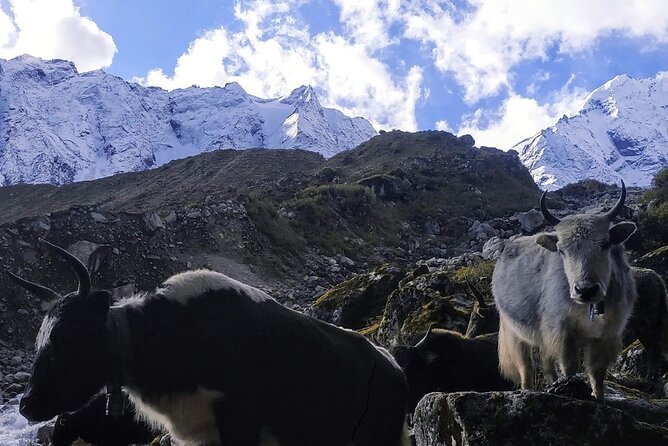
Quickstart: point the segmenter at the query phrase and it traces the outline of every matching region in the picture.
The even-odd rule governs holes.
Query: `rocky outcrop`
[[[311,311],[316,317],[343,327],[354,329],[360,329],[369,325],[372,320],[381,316],[389,296],[398,286],[405,273],[398,268],[390,265],[383,265],[369,273],[359,274],[327,291],[312,304]]]
[[[416,409],[414,419],[414,432],[417,446],[473,446],[576,445],[608,446],[613,445],[668,445],[668,429],[639,421],[624,411],[593,401],[586,401],[544,393],[525,391],[509,392],[467,393],[431,393],[423,398]]]
[[[401,344],[412,344],[414,335],[419,332],[423,332],[432,325],[438,328],[445,328],[463,333],[466,329],[469,318],[469,314],[473,307],[473,301],[463,291],[460,284],[453,281],[449,273],[441,270],[419,276],[392,293],[389,297],[377,335],[378,340],[386,346],[393,346]]]

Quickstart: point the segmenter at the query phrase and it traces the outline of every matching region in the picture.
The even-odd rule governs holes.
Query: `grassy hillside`
[[[57,187],[48,185],[22,185],[0,188],[0,223],[65,210],[73,206],[92,205],[109,212],[139,213],[189,209],[205,204],[231,200],[244,206],[257,232],[267,240],[267,248],[273,255],[299,257],[299,253],[311,248],[329,254],[368,255],[379,247],[397,247],[413,252],[422,250],[429,255],[429,246],[446,247],[455,244],[470,226],[470,219],[484,220],[531,208],[537,203],[538,189],[514,152],[504,152],[490,148],[474,148],[471,136],[458,138],[447,132],[430,131],[413,133],[394,131],[382,133],[356,148],[326,160],[319,154],[297,150],[221,150],[175,161],[154,170],[122,174],[98,180]]]
[[[326,161],[320,154],[301,150],[277,150],[251,149],[242,151],[232,150],[220,150],[174,161],[155,169],[133,173],[125,173],[93,181],[74,183],[58,187],[50,185],[19,185],[0,188],[0,223],[67,209],[76,205],[98,205],[111,212],[138,212],[186,207],[204,202],[208,198],[214,201],[231,198],[252,192],[281,199],[284,194],[289,194],[303,187],[305,175],[321,166]]]

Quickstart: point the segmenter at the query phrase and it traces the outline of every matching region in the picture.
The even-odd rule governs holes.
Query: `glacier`
[[[229,83],[222,87],[204,88],[192,87],[170,91],[129,82],[100,70],[79,74],[73,63],[63,60],[45,60],[25,55],[9,60],[0,59],[0,184],[37,183],[64,184],[76,181],[90,180],[123,172],[139,171],[159,166],[171,160],[217,149],[278,148],[294,148],[315,151],[327,157],[354,147],[376,135],[376,131],[366,119],[359,117],[351,118],[337,110],[323,107],[311,86],[301,86],[283,98],[265,99],[248,94],[238,83]]]
[[[603,182],[619,184],[621,178],[630,186],[647,187],[657,171],[668,165],[668,73],[664,72],[654,78],[640,79],[620,74],[593,91],[586,98],[583,106],[576,114],[562,117],[556,124],[517,144],[512,148],[519,152],[520,159],[530,171],[536,183],[544,189],[553,190],[584,179],[592,178]]]

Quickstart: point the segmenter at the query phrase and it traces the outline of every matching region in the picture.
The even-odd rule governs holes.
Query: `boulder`
[[[476,240],[486,241],[491,238],[499,235],[499,231],[486,222],[482,222],[475,220],[472,225],[469,229],[468,232],[471,237]]]
[[[110,220],[104,215],[98,212],[91,212],[90,215],[93,220],[99,223],[110,223]]]
[[[176,222],[177,220],[177,215],[175,211],[174,210],[170,210],[164,218],[165,219],[163,219],[165,223],[170,225]]]
[[[337,285],[320,296],[311,306],[311,313],[320,319],[327,321],[340,326],[352,329],[360,329],[369,325],[370,321],[381,316],[389,296],[394,291],[405,274],[402,270],[390,265],[383,265],[371,272],[357,275],[352,278]]]
[[[465,446],[582,445],[602,446],[619,445],[668,445],[668,429],[639,421],[623,411],[595,401],[586,401],[545,393],[529,391],[513,391],[515,392],[459,393],[432,393],[425,396],[419,403],[414,416],[414,431],[417,446]]]
[[[474,299],[463,293],[463,286],[452,279],[452,273],[444,270],[438,270],[433,272],[420,275],[392,293],[389,298],[379,328],[377,338],[382,344],[388,347],[404,344],[412,344],[411,340],[418,332],[424,332],[431,326],[453,330],[462,333],[466,330]]]
[[[99,244],[85,240],[80,240],[71,245],[67,249],[68,251],[82,261],[88,268],[91,274],[94,274],[111,253],[113,249],[110,245],[103,244]]]
[[[48,216],[44,216],[34,219],[30,224],[30,229],[37,237],[46,238],[48,234],[51,229],[51,225],[50,220]]]
[[[506,240],[502,239],[498,237],[493,237],[488,240],[484,243],[482,250],[482,255],[483,259],[488,260],[492,260],[496,261],[501,255],[505,246]]]
[[[154,212],[148,212],[148,211],[143,214],[143,220],[147,230],[150,233],[154,232],[159,229],[164,229],[165,226],[162,220],[158,214]]]
[[[657,272],[664,280],[668,280],[668,245],[659,248],[646,254],[634,261],[634,264],[640,267],[649,268]]]
[[[531,210],[517,214],[517,218],[523,231],[527,233],[532,233],[538,229],[544,222],[544,218],[541,212],[535,209],[531,209]]]

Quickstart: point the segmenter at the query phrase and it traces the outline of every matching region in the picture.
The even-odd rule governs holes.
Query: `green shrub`
[[[285,250],[291,253],[296,253],[303,248],[305,241],[290,226],[288,222],[280,219],[276,210],[273,205],[269,201],[255,195],[251,195],[246,198],[245,205],[246,210],[249,216],[254,223],[258,231],[266,237],[274,248]]]
[[[639,214],[638,218],[638,222],[640,237],[637,237],[642,243],[641,251],[645,251],[654,249],[659,246],[668,245],[668,167],[658,172],[655,176],[652,183],[652,188],[648,189],[641,197],[640,202],[643,209]]]

